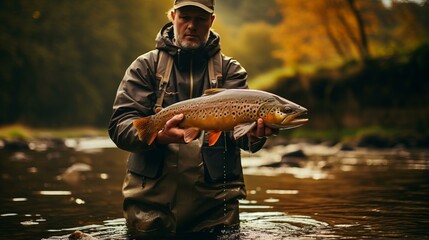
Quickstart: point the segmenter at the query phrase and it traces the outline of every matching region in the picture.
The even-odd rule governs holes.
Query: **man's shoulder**
[[[152,50],[147,52],[143,54],[142,54],[139,56],[137,58],[138,61],[145,60],[149,60],[151,59],[156,60],[158,55],[159,51],[158,49],[154,49]]]
[[[158,54],[159,50],[155,49],[140,55],[131,63],[131,67],[134,68],[141,68],[142,66],[146,68],[147,67],[153,67],[156,62],[157,62]]]

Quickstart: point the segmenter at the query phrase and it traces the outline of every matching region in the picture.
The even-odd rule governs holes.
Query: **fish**
[[[183,120],[180,122],[179,127],[185,129],[184,140],[187,144],[194,140],[202,130],[206,131],[208,136],[208,145],[211,146],[216,143],[222,132],[233,131],[234,140],[240,138],[257,126],[257,121],[260,117],[264,121],[264,125],[270,128],[281,130],[295,128],[303,125],[308,122],[308,118],[301,118],[301,116],[307,114],[307,109],[291,101],[277,95],[262,90],[213,88],[205,91],[201,97],[194,98],[175,103],[150,116],[138,118],[133,121],[133,126],[137,131],[139,139],[150,146],[156,138],[157,134],[162,130],[167,121],[176,115],[183,114]]]

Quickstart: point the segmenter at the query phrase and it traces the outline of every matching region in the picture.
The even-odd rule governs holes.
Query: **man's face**
[[[174,28],[175,40],[175,44],[180,47],[184,49],[196,49],[204,46],[208,39],[210,29],[214,20],[215,16],[209,13],[198,7],[189,6],[177,9],[172,15],[173,22]]]

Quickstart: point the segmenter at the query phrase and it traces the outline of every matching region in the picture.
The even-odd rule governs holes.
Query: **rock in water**
[[[71,240],[98,240],[98,238],[96,238],[90,235],[77,230],[78,231],[76,231],[69,235],[68,239]]]

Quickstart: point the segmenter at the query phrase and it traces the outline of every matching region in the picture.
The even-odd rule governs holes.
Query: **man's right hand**
[[[169,120],[167,121],[163,129],[159,132],[155,141],[159,144],[180,143],[185,143],[184,137],[185,131],[185,129],[179,128],[179,123],[183,120],[184,116],[183,114],[179,114],[174,116]]]

